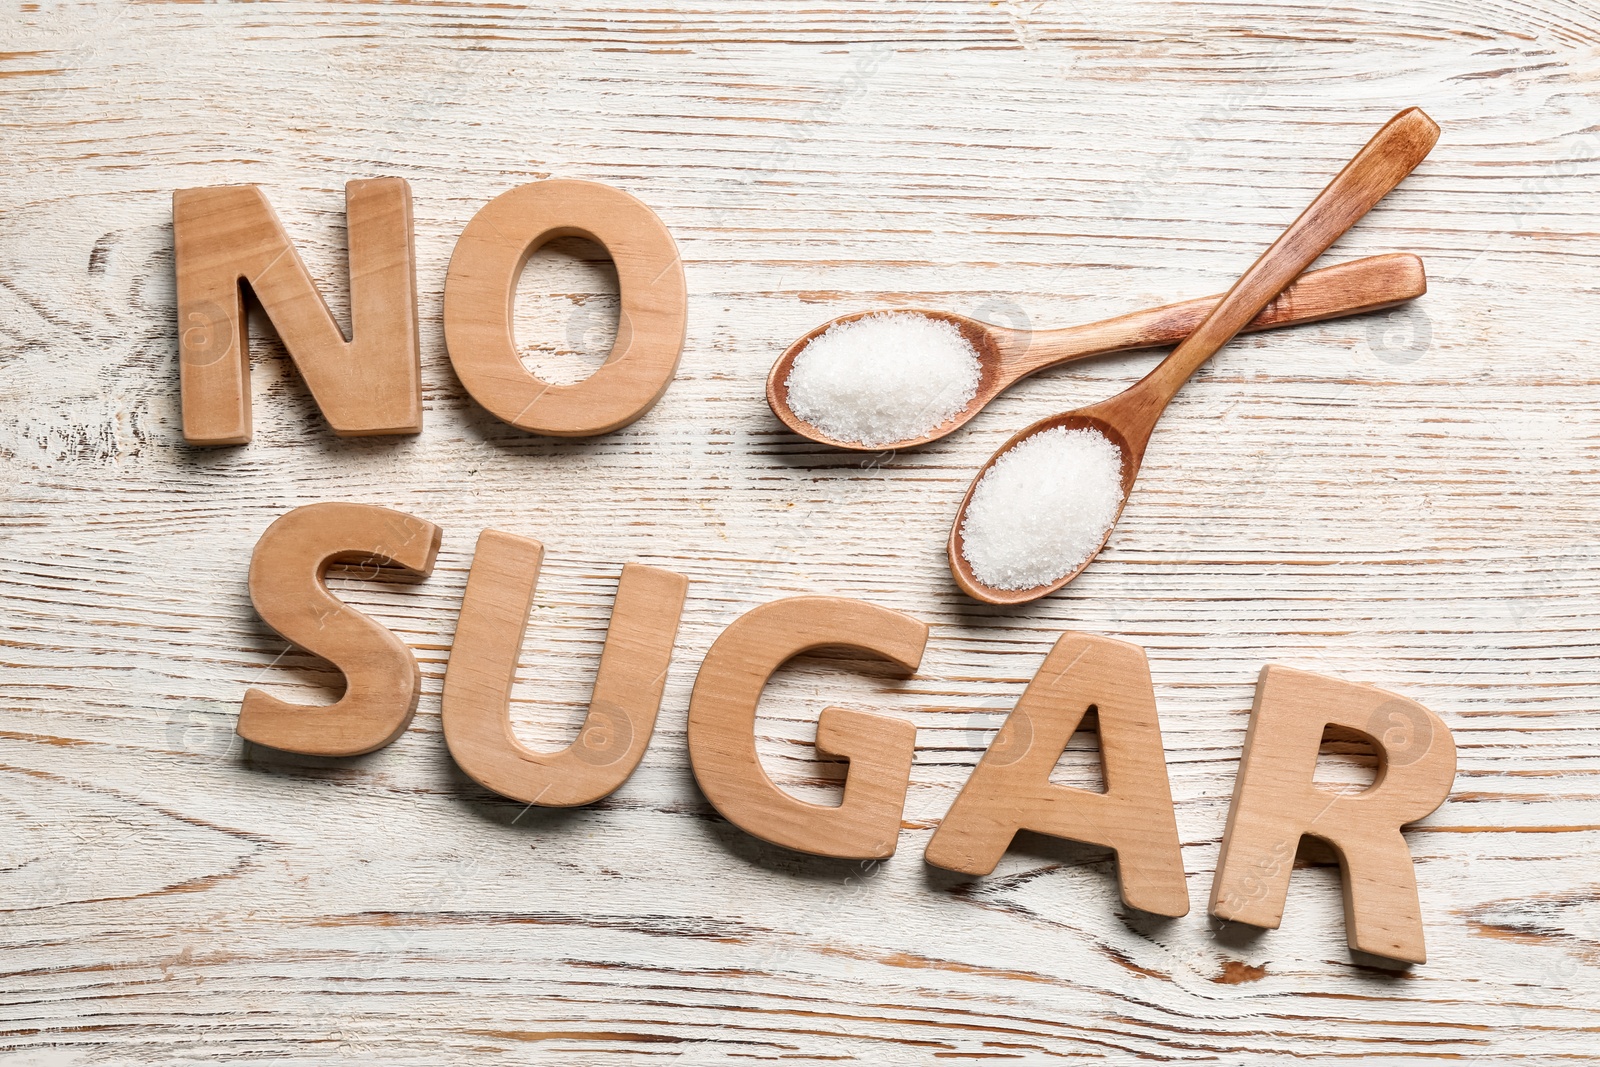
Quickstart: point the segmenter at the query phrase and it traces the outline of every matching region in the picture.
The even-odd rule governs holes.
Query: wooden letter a
[[[925,860],[934,866],[976,875],[990,874],[1020,829],[1115,849],[1122,899],[1131,907],[1173,917],[1187,914],[1189,904],[1154,697],[1145,654],[1138,646],[1102,637],[1067,632],[1057,642],[940,825],[925,852]],[[1097,709],[1106,792],[1102,794],[1051,784],[1050,773],[1089,709]]]

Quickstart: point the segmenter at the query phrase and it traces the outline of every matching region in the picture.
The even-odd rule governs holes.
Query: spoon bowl
[[[1090,408],[1048,416],[1015,434],[993,453],[973,479],[957,511],[957,520],[952,526],[947,546],[952,576],[959,588],[974,599],[997,605],[1014,605],[1033,601],[1066,585],[1087,567],[1103,549],[1121,516],[1136,481],[1144,450],[1142,441],[1136,447],[1116,424],[1101,417]],[[964,522],[972,498],[983,479],[998,460],[1016,446],[1033,435],[1057,428],[1069,430],[1083,429],[1099,432],[1121,453],[1121,495],[1115,514],[1099,542],[1084,560],[1058,578],[1038,586],[1020,589],[1004,589],[984,584],[974,573],[965,551]]]
[[[1424,159],[1439,136],[1439,128],[1422,110],[1413,107],[1395,116],[1378,132],[1213,307],[1183,343],[1139,381],[1120,394],[1087,407],[1041,420],[1013,437],[990,458],[973,481],[957,513],[947,545],[951,573],[958,586],[975,599],[994,604],[1016,604],[1035,600],[1064,586],[1086,568],[1104,546],[1124,510],[1154,427],[1172,398],[1193,373],[1271,302],[1278,293],[1373,207]],[[978,578],[967,556],[963,528],[973,496],[998,459],[1029,436],[1057,426],[1098,430],[1122,452],[1122,498],[1095,550],[1061,577],[1028,589],[1012,590],[993,587]]]
[[[845,450],[874,451],[886,448],[907,448],[931,442],[949,434],[975,416],[992,398],[1011,384],[1004,372],[1007,354],[1027,344],[1028,332],[990,324],[953,312],[921,308],[898,308],[846,314],[822,324],[795,341],[777,360],[769,373],[766,392],[769,407],[790,430],[813,441]],[[788,382],[796,359],[818,337],[837,326],[883,314],[917,316],[953,325],[976,354],[980,376],[975,395],[962,410],[923,435],[879,445],[836,439],[794,412],[790,404]]]
[[[766,385],[767,403],[780,421],[799,436],[840,449],[870,451],[915,447],[942,438],[967,423],[998,395],[1032,373],[1065,363],[1119,351],[1176,344],[1192,333],[1223,297],[1223,293],[1135,312],[1079,326],[1037,331],[1019,330],[991,324],[948,311],[912,308],[851,313],[826,322],[796,340],[773,364]],[[883,314],[920,316],[953,325],[976,354],[980,375],[974,396],[960,411],[918,436],[876,444],[835,439],[795,412],[790,403],[788,382],[798,356],[816,339],[835,326]],[[1423,263],[1415,255],[1396,253],[1368,257],[1305,273],[1255,315],[1241,332],[1254,332],[1392,307],[1424,294],[1427,286]]]

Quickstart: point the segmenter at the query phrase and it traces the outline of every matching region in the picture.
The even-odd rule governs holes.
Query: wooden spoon
[[[978,472],[960,506],[948,542],[948,559],[955,582],[970,596],[992,604],[1015,604],[1032,601],[1059,589],[1081,572],[1104,546],[1110,527],[1091,556],[1059,578],[1032,588],[1012,590],[989,587],[974,575],[966,558],[962,529],[975,489],[999,457],[1030,436],[1056,427],[1093,429],[1104,435],[1122,451],[1121,499],[1110,526],[1114,527],[1135,481],[1153,428],[1171,399],[1197,368],[1241,330],[1273,297],[1374,206],[1424,159],[1438,138],[1439,128],[1422,110],[1413,107],[1392,118],[1346,166],[1230,290],[1189,337],[1146,376],[1121,394],[1096,404],[1036,422],[1007,441]]]
[[[1223,296],[1219,294],[1148,309],[1078,326],[1040,331],[1015,330],[949,312],[923,309],[896,309],[892,314],[915,314],[953,323],[979,355],[980,379],[975,396],[961,411],[922,436],[873,445],[834,439],[794,412],[789,403],[788,381],[796,357],[817,337],[835,325],[886,312],[874,311],[845,315],[817,327],[792,344],[773,365],[767,383],[767,401],[778,418],[795,433],[814,441],[843,449],[875,451],[919,446],[946,436],[970,421],[995,397],[1029,375],[1060,364],[1119,351],[1176,344],[1188,337]],[[1411,254],[1394,253],[1360,259],[1304,274],[1260,311],[1240,332],[1253,332],[1387,308],[1420,296],[1427,290],[1422,260]]]

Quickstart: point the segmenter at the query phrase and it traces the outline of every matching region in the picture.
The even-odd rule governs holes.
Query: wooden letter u
[[[544,753],[528,748],[512,734],[509,715],[510,693],[544,554],[540,542],[490,529],[480,535],[461,610],[441,700],[443,729],[452,757],[467,775],[491,790],[524,803],[556,807],[582,806],[608,796],[628,778],[642,757],[653,733],[687,588],[687,578],[670,570],[633,564],[624,566],[587,716],[574,743],[558,753]]]

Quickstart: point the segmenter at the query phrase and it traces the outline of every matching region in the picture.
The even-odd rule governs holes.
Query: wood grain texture
[[[760,4],[707,0],[695,5],[14,5],[0,59],[0,489],[4,640],[0,684],[4,1058],[16,1063],[708,1063],[771,1059],[919,1064],[934,1060],[1285,1062],[1570,1064],[1592,1055],[1600,1016],[1600,372],[1600,132],[1594,127],[1600,17],[1586,0],[1369,2]],[[1188,384],[1161,421],[1127,512],[1102,558],[1063,594],[1019,610],[975,606],[949,583],[942,538],[975,466],[1021,425],[1117,393],[1159,357],[1136,352],[1036,375],[998,399],[961,433],[912,453],[845,455],[796,439],[765,408],[762,378],[782,348],[820,322],[867,307],[935,306],[1020,328],[1087,321],[1225,289],[1373,128],[1406,103],[1424,107],[1445,130],[1429,160],[1325,258],[1411,250],[1427,260],[1431,291],[1402,310],[1236,339]],[[1133,642],[1148,650],[1191,899],[1209,889],[1258,671],[1268,661],[1382,687],[1439,713],[1460,746],[1454,797],[1410,832],[1430,961],[1401,975],[1349,957],[1333,871],[1296,870],[1281,930],[1124,912],[1109,852],[1035,839],[979,880],[926,868],[925,841],[1055,641],[1068,628]],[[682,252],[690,312],[679,376],[648,416],[605,438],[552,441],[506,427],[464,395],[442,346],[441,291],[456,236],[481,206],[513,186],[553,175],[615,184],[659,213]],[[276,343],[256,345],[253,443],[208,451],[180,443],[170,196],[179,187],[260,184],[346,328],[344,182],[404,176],[414,193],[425,421],[416,438],[335,439]],[[830,703],[907,718],[919,733],[899,853],[877,866],[806,859],[755,842],[714,815],[690,777],[683,732],[694,669],[721,629],[754,605],[796,593],[860,597],[930,623],[928,652],[910,681],[875,663],[804,657],[778,674],[760,706],[758,750],[775,782],[813,801],[837,797],[840,768],[812,759],[816,713]],[[537,537],[548,551],[512,707],[519,738],[548,751],[570,745],[587,706],[621,565],[632,560],[686,574],[691,585],[654,742],[628,783],[595,808],[548,812],[497,799],[453,770],[439,732],[439,693],[474,538],[491,525]],[[381,753],[335,761],[242,746],[232,734],[239,698],[253,684],[301,701],[334,700],[337,678],[256,621],[244,583],[252,544],[289,508],[323,499],[382,504],[441,525],[444,543],[426,583],[330,577],[337,594],[395,629],[422,661],[423,693],[412,727]],[[549,380],[575,380],[610,350],[617,292],[594,248],[565,241],[529,262],[515,323],[525,360]],[[1358,754],[1329,754],[1329,781],[1371,779]],[[1069,748],[1058,780],[1092,786],[1091,754]]]

